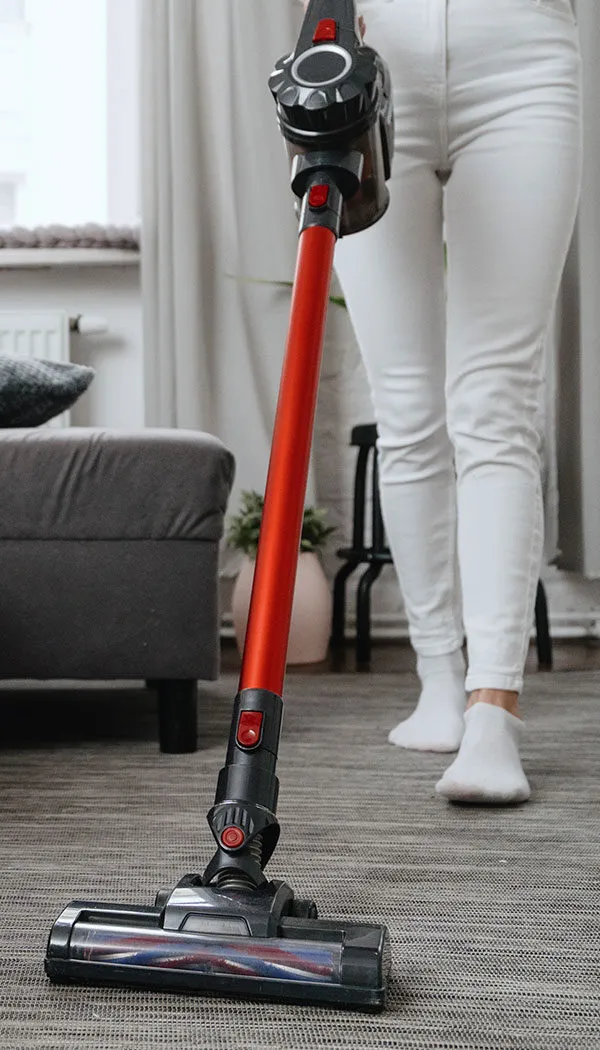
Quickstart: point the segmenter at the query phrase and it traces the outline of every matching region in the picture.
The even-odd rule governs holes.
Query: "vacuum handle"
[[[326,19],[332,19],[337,25],[337,42],[347,46],[353,42],[350,38],[354,37],[359,45],[361,41],[355,0],[310,0],[305,17],[295,53],[296,57],[313,47],[313,39],[317,28],[320,22]]]

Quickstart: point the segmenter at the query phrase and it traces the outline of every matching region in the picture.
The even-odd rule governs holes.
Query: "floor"
[[[269,869],[272,877],[288,879],[299,895],[314,895],[324,916],[388,923],[394,948],[388,1010],[380,1016],[113,989],[51,986],[42,972],[45,942],[52,920],[71,898],[151,903],[158,888],[204,866],[211,851],[204,815],[212,802],[216,775],[222,763],[237,666],[237,654],[228,646],[221,682],[199,689],[200,750],[196,755],[162,756],[156,747],[154,702],[146,692],[116,688],[2,691],[3,734],[0,746],[0,904],[2,919],[0,942],[0,1047],[4,1050],[166,1050],[170,1048],[278,1050],[399,1048],[418,1050],[599,1050],[600,1040],[600,661],[596,646],[558,646],[556,673],[530,675],[527,685],[527,734],[523,755],[534,793],[531,803],[516,809],[478,809],[450,806],[435,796],[434,784],[449,759],[401,752],[385,744],[386,730],[413,705],[418,691],[410,653],[396,646],[376,649],[372,673],[341,671],[290,672],[280,765],[282,840]]]

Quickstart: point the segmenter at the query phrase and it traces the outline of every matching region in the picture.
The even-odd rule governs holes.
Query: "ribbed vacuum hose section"
[[[230,869],[219,873],[217,877],[217,884],[219,889],[238,890],[252,890],[256,888],[254,880],[248,875],[243,872]],[[256,862],[262,869],[262,835],[259,835],[248,844],[248,851]]]

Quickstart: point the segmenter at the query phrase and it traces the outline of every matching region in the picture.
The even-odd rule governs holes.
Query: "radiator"
[[[70,358],[70,330],[69,315],[62,311],[1,311],[0,316],[0,352],[27,358],[37,358],[66,363]],[[69,413],[66,412],[46,425],[57,427],[69,426]]]
[[[83,334],[104,333],[108,327],[104,318],[82,317],[71,318],[65,311],[31,311],[0,311],[0,352],[23,357],[43,359],[58,362],[68,362],[70,358],[70,343],[71,333],[75,331]],[[70,425],[70,413],[66,412],[46,425],[56,427],[64,427]]]

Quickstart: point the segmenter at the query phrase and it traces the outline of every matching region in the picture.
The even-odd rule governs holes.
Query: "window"
[[[0,227],[9,227],[14,225],[16,220],[16,187],[14,183],[6,181],[0,183]]]
[[[22,21],[25,17],[25,0],[0,0],[0,20],[8,22],[13,21]]]
[[[0,226],[19,225],[29,227],[59,223],[69,226],[92,222],[107,224],[135,224],[139,219],[139,190],[137,21],[139,0],[0,0]]]

